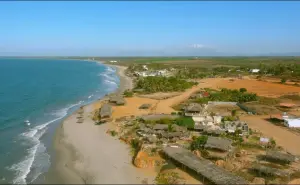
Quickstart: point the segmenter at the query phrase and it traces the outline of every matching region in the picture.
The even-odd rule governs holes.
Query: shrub
[[[117,135],[117,132],[113,130],[111,131],[110,132],[111,136],[113,136],[113,137]]]
[[[132,97],[133,96],[133,92],[129,90],[127,90],[122,94],[126,97]]]
[[[159,173],[159,174],[156,178],[155,180],[157,184],[179,184],[180,179],[181,179],[178,174],[179,173],[173,172],[167,172],[163,173]]]
[[[240,91],[242,93],[247,92],[247,89],[245,88],[240,88],[239,92]]]
[[[205,136],[200,136],[194,140],[191,144],[191,150],[198,150],[203,149],[203,148],[207,141],[208,137],[209,136],[207,136],[203,135]]]
[[[171,115],[177,115],[177,113],[175,112],[171,112]]]
[[[282,78],[281,81],[282,84],[286,83],[286,78]]]
[[[237,112],[237,110],[232,110],[231,112],[231,116],[234,116],[232,117],[236,116]]]
[[[175,124],[177,124],[177,125],[186,127],[190,129],[193,129],[195,124],[195,123],[191,117],[183,117],[179,118],[175,120]]]

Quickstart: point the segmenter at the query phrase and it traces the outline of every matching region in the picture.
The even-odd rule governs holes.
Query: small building
[[[117,105],[124,105],[126,103],[125,99],[121,96],[111,96],[109,100],[110,103],[115,103]]]
[[[253,73],[259,73],[260,69],[250,69],[250,71],[248,72]]]
[[[194,116],[201,115],[201,112],[202,114],[204,107],[200,104],[196,103],[192,103],[188,105],[185,109],[185,115],[188,116]]]
[[[100,109],[99,113],[99,117],[102,119],[103,118],[110,118],[112,114],[112,106],[108,104],[104,104]]]
[[[148,70],[148,69],[147,65],[144,65],[142,66],[144,70]]]
[[[290,154],[285,153],[277,151],[267,151],[265,158],[266,156],[266,158],[271,160],[274,161],[279,161],[283,162],[288,163],[294,162],[296,159],[296,157]]]
[[[156,130],[168,130],[168,125],[164,124],[157,124],[155,125],[154,125],[153,129]]]
[[[296,128],[300,128],[300,118],[287,118],[289,119],[284,119],[284,125],[288,127]]]
[[[138,108],[141,109],[149,109],[151,106],[151,104],[143,104]]]
[[[218,150],[219,151],[226,152],[230,150],[232,146],[230,145],[232,145],[232,141],[230,139],[217,137],[213,137],[209,136],[206,143],[204,147],[210,149]]]
[[[179,126],[175,124],[172,125],[172,126],[175,131],[178,132],[186,132],[187,130],[187,128],[182,126]]]

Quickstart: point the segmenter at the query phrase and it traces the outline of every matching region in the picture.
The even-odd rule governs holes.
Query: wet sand
[[[119,141],[118,139],[106,134],[106,132],[111,126],[110,124],[96,125],[92,119],[95,103],[99,103],[99,101],[91,104],[84,107],[83,119],[84,119],[83,123],[77,123],[77,112],[75,112],[63,121],[63,122],[56,132],[54,140],[54,149],[56,153],[56,159],[50,169],[48,174],[46,176],[46,183],[51,183],[56,184],[60,183],[69,184],[87,184],[91,183],[96,184],[139,184],[148,177],[144,172],[134,167],[131,162],[132,157],[130,154],[129,146]],[[120,66],[116,66],[120,79],[120,86],[117,92],[121,92],[132,87],[132,82],[130,78],[124,75],[125,67]]]

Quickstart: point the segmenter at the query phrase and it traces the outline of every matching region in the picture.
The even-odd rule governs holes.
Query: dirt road
[[[282,127],[274,125],[264,119],[269,117],[267,116],[247,116],[249,115],[240,117],[241,120],[247,122],[250,128],[257,130],[263,133],[264,136],[270,137],[274,138],[277,144],[277,145],[281,146],[287,151],[291,153],[296,155],[300,155],[300,135],[298,135]]]

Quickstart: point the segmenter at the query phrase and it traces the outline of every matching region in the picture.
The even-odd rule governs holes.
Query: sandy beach
[[[94,110],[94,104],[100,103],[99,101],[91,104],[84,107],[84,112],[83,114],[84,122],[80,124],[76,123],[77,119],[77,111],[64,120],[60,127],[57,129],[54,141],[54,147],[56,154],[56,159],[50,170],[46,178],[47,183],[84,184],[92,183],[97,184],[113,183],[120,184],[138,184],[149,177],[140,170],[134,167],[131,162],[132,158],[130,151],[129,146],[119,141],[118,139],[106,134],[106,132],[111,126],[110,124],[96,125],[92,119],[92,114]],[[132,87],[132,80],[124,75],[125,67],[119,66],[115,66],[120,77],[120,86],[117,92],[121,92]]]

